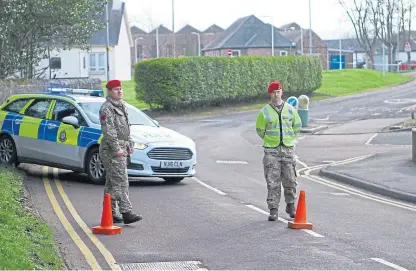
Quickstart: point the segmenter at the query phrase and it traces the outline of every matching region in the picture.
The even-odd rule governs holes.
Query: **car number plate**
[[[185,166],[184,167],[184,162],[182,161],[162,161],[161,164],[161,168],[184,168]]]

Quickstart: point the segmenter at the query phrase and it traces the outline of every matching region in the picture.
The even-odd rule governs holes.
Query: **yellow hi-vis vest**
[[[264,147],[277,147],[282,145],[288,147],[293,147],[297,136],[300,132],[302,125],[301,120],[296,109],[291,105],[285,102],[282,109],[280,113],[269,104],[265,105],[258,114],[256,121],[256,131],[259,136],[264,139]]]

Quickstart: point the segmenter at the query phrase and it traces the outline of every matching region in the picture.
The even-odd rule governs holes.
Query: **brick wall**
[[[53,84],[58,84],[70,88],[96,89],[102,89],[101,83],[101,79],[53,79],[49,80],[33,79],[28,80],[0,80],[0,103],[3,103],[10,95],[22,93],[26,93],[45,92],[48,85]]]
[[[322,67],[323,69],[327,69],[327,45],[313,30],[312,32],[312,54],[319,54],[320,60],[321,58]],[[310,31],[306,30],[303,33],[303,49],[304,55],[308,55],[310,46],[309,45],[309,32]],[[301,49],[301,44],[300,39],[298,43],[297,41],[297,47],[296,49],[300,51]]]

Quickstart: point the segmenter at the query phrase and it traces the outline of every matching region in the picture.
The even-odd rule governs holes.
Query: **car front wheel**
[[[94,184],[98,184],[101,185],[105,183],[105,170],[101,158],[99,154],[99,149],[100,148],[96,147],[90,151],[87,158],[86,167],[86,172],[90,181]]]

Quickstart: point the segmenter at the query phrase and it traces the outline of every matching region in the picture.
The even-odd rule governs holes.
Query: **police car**
[[[99,109],[105,101],[103,90],[91,90],[56,88],[51,87],[44,93],[17,94],[9,97],[0,107],[0,162],[18,165],[22,163],[28,163],[48,166],[86,173],[92,183],[101,184],[105,183],[105,172],[99,154],[99,145],[102,139],[102,134],[99,117]],[[131,126],[131,134],[135,150],[129,159],[128,172],[129,176],[138,177],[159,177],[168,182],[175,183],[195,174],[196,158],[196,149],[194,141],[179,133],[161,126],[143,112],[131,105],[127,104],[129,119]]]

